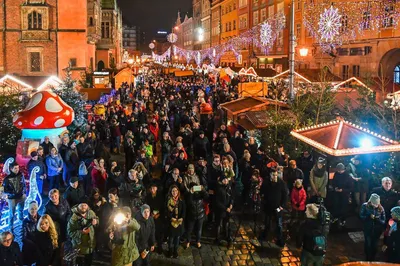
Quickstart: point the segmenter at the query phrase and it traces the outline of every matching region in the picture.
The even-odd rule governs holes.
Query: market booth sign
[[[291,135],[305,143],[316,148],[325,153],[334,156],[347,156],[359,154],[365,154],[389,152],[395,152],[400,151],[400,143],[378,134],[367,129],[344,120],[336,120],[330,122],[291,131]]]

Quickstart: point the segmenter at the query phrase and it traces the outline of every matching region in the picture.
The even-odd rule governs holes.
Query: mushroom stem
[[[55,147],[58,147],[61,141],[60,136],[61,134],[67,130],[65,126],[60,128],[42,129],[23,129],[22,131],[22,135],[21,140],[36,140],[40,142],[41,143],[47,135],[49,137],[50,141],[51,142],[52,142]]]

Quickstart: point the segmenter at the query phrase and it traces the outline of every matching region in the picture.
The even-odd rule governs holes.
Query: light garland
[[[321,2],[305,3],[303,15],[303,22],[312,37],[317,40],[324,51],[330,51],[335,47],[354,40],[359,36],[364,34],[366,30],[376,31],[378,32],[386,28],[393,29],[397,27],[400,19],[400,2],[391,0],[349,1],[331,2],[333,1],[324,0]],[[328,34],[328,26],[332,30]],[[328,25],[330,23],[335,23]]]
[[[267,47],[271,47],[273,43],[274,39],[273,38],[272,29],[271,25],[267,22],[265,22],[261,24],[260,31],[260,41],[263,46]]]
[[[324,9],[326,10],[320,15],[320,20],[318,24],[318,33],[320,33],[322,40],[324,40],[327,42],[332,42],[337,35],[339,34],[339,30],[342,25],[341,22],[341,17],[343,17],[339,14],[338,9],[332,6],[328,9]]]
[[[177,42],[178,38],[177,34],[173,33],[171,33],[167,35],[167,41],[173,44],[173,43]]]

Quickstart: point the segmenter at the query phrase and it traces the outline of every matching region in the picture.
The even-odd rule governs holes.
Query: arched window
[[[42,29],[42,15],[36,11],[34,11],[28,14],[28,29],[31,30],[38,30]]]
[[[400,84],[400,64],[398,65],[394,68],[394,83],[396,84]]]

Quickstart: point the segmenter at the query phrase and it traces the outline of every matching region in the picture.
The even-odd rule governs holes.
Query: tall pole
[[[295,23],[295,17],[294,0],[291,1],[290,16],[290,30],[289,39],[290,43],[289,48],[289,99],[291,102],[294,98],[294,88],[295,68],[295,53],[296,41],[296,37],[294,33]]]

